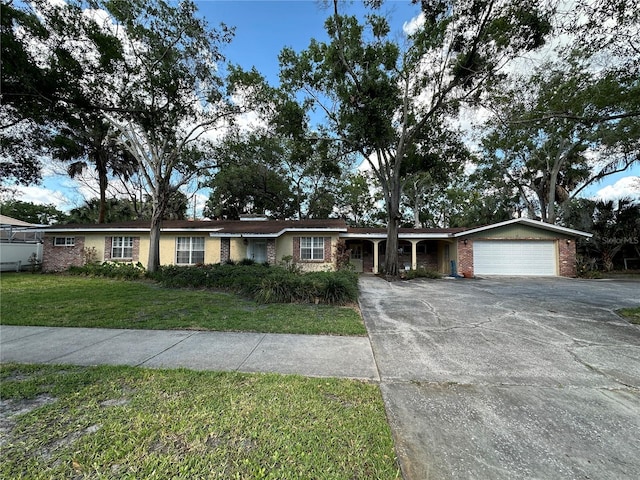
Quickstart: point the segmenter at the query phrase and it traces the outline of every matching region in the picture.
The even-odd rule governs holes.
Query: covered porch
[[[434,234],[423,233],[423,234],[400,232],[398,249],[400,268],[406,270],[414,270],[422,268],[439,272],[445,274],[451,274],[451,260],[455,260],[455,249],[453,240],[443,235],[439,238],[433,238]],[[386,244],[386,232],[351,232],[342,236],[350,253],[350,261],[357,273],[381,273],[384,268]]]

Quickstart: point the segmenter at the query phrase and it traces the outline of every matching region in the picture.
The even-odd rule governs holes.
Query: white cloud
[[[47,205],[52,204],[60,210],[67,210],[72,207],[71,201],[65,194],[58,190],[53,190],[45,187],[37,186],[21,186],[15,188],[14,199],[41,205]]]
[[[617,181],[613,184],[605,187],[597,191],[592,199],[599,200],[617,200],[624,198],[640,199],[640,176],[628,176]]]
[[[425,21],[425,16],[423,12],[421,13],[407,22],[404,22],[402,28],[405,35],[412,35],[417,31],[424,25]]]

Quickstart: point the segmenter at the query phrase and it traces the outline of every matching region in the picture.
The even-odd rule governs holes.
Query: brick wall
[[[562,239],[558,239],[559,263],[559,275],[565,277],[577,277],[576,260],[576,243],[574,240]]]
[[[82,266],[84,263],[84,255],[85,237],[81,236],[75,236],[75,246],[55,246],[54,241],[55,237],[44,237],[43,249],[42,272],[58,272],[66,270],[71,266]]]
[[[276,240],[274,239],[267,239],[267,262],[272,265],[276,265]]]
[[[293,261],[295,262],[299,262],[300,260],[300,237],[294,237],[293,240]]]
[[[230,244],[230,238],[221,238],[220,245],[220,263],[224,263],[228,261],[230,258],[231,249]]]
[[[425,253],[427,254],[418,253],[416,259],[418,268],[424,268],[430,270],[437,271],[439,267],[438,262],[437,253]]]
[[[473,239],[466,239],[466,245],[464,240],[458,240],[457,249],[458,254],[457,267],[458,274],[462,275],[472,277],[474,276],[473,261]]]
[[[332,246],[331,237],[324,237],[324,261],[328,263],[333,261],[332,260],[333,257],[332,252]]]

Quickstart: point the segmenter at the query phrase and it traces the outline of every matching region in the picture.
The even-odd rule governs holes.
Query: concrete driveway
[[[476,280],[438,280],[390,283],[374,277],[362,276],[360,281],[362,310],[379,371],[381,387],[405,480],[450,479],[640,479],[640,329],[619,318],[612,310],[640,304],[640,282],[588,281],[558,278],[495,278]]]

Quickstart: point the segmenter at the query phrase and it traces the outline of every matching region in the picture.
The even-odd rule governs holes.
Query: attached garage
[[[581,238],[589,238],[591,234],[530,219],[520,218],[466,230],[453,234],[457,240],[455,252],[458,272],[465,277],[488,275],[521,276],[557,276],[572,277],[576,276],[576,239]]]
[[[554,276],[558,274],[557,263],[557,250],[555,241],[545,240],[476,240],[473,245],[473,251],[474,271],[476,275],[503,275]]]

